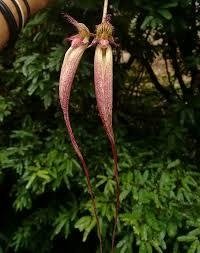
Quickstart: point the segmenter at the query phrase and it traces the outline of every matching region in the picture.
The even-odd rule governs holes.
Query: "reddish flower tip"
[[[79,35],[84,39],[84,38],[88,38],[88,41],[91,35],[90,31],[89,30],[85,24],[81,23],[80,23],[74,19],[74,18],[67,14],[64,14],[64,16],[67,20],[70,23],[75,26],[78,31]]]

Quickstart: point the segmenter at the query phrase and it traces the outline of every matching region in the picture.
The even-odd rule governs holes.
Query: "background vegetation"
[[[200,152],[200,42],[200,3],[196,0],[113,0],[110,11],[115,29],[116,40],[121,46],[115,49],[114,82],[114,124],[118,148],[121,190],[120,198],[122,202],[117,237],[117,253],[150,253],[154,252],[189,253],[200,252],[200,189],[199,184],[200,174],[199,170]],[[69,142],[58,100],[58,87],[59,73],[64,53],[67,47],[63,42],[64,37],[73,34],[74,30],[63,18],[61,13],[66,12],[88,25],[91,30],[101,21],[102,0],[77,0],[75,1],[57,1],[54,6],[38,14],[31,19],[14,47],[2,52],[0,58],[0,167],[0,252],[6,253],[15,252],[25,253],[78,252],[96,253],[98,246],[95,223],[83,173]],[[94,48],[85,54],[76,77],[71,104],[71,116],[75,133],[86,157],[90,170],[93,188],[97,199],[97,205],[103,231],[105,252],[109,252],[113,220],[115,200],[111,153],[98,116],[93,87],[93,63]],[[132,57],[126,62],[122,64],[121,55],[122,49],[128,51]]]

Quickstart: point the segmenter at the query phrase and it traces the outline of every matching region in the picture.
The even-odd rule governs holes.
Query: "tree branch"
[[[169,90],[163,87],[158,80],[156,75],[153,70],[150,64],[147,59],[142,58],[142,63],[145,67],[149,75],[151,80],[155,87],[161,94],[161,95],[169,101],[172,99],[171,92],[170,94]]]
[[[183,80],[181,72],[178,61],[177,60],[177,48],[175,43],[173,39],[169,38],[168,42],[170,47],[170,53],[172,61],[172,63],[175,73],[176,76],[180,85],[180,87],[182,91],[183,97],[184,95],[184,98],[187,93],[187,88]]]
[[[166,55],[165,54],[164,52],[163,55],[163,56],[165,64],[166,71],[168,79],[169,84],[172,90],[172,91],[179,100],[181,100],[181,97],[180,96],[177,92],[171,79],[170,75],[169,68]]]

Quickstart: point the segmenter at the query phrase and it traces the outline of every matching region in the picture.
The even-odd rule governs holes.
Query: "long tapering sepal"
[[[97,45],[95,52],[94,63],[94,72],[95,90],[97,102],[97,105],[102,122],[107,135],[111,145],[114,163],[114,174],[116,182],[116,207],[115,222],[113,231],[112,242],[112,252],[114,252],[115,236],[118,217],[118,212],[120,204],[119,196],[120,192],[119,187],[118,164],[116,147],[114,137],[112,125],[112,114],[113,92],[113,55],[111,46],[104,41],[100,40],[101,43]]]
[[[112,89],[113,83],[113,56],[111,46],[109,46],[105,49],[103,48],[99,45],[98,44],[95,51],[94,66],[94,70],[95,88],[97,103],[98,109],[102,120],[105,127],[106,127],[107,133],[112,139],[113,137],[112,126],[112,107],[113,93]]]
[[[77,143],[71,126],[69,114],[69,106],[70,96],[74,78],[79,64],[82,56],[85,50],[87,49],[89,41],[89,36],[90,36],[88,28],[83,24],[78,22],[69,16],[67,16],[68,20],[77,28],[79,33],[69,38],[71,42],[71,46],[66,52],[61,70],[59,86],[59,94],[60,102],[64,117],[65,122],[70,138],[73,147],[75,151],[81,162],[86,178],[89,193],[91,197],[94,214],[96,220],[97,226],[98,235],[100,244],[100,252],[102,253],[102,243],[100,226],[99,221],[97,214],[95,196],[92,190],[92,187],[90,182],[90,178],[89,171],[86,164],[80,149]]]

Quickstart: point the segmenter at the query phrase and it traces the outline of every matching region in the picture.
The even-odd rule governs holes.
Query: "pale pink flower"
[[[67,129],[73,146],[82,164],[87,181],[88,189],[91,196],[95,216],[97,223],[98,234],[100,242],[100,252],[102,253],[102,244],[100,226],[96,210],[96,206],[94,196],[90,182],[89,172],[79,147],[76,141],[71,127],[69,115],[69,103],[72,85],[78,65],[85,50],[92,45],[97,44],[95,52],[94,63],[94,72],[95,90],[98,110],[105,130],[111,145],[114,162],[114,173],[116,181],[116,208],[115,223],[113,231],[112,244],[112,253],[114,249],[115,234],[118,216],[119,203],[119,185],[118,168],[117,155],[112,125],[112,114],[113,92],[113,58],[112,45],[116,45],[113,39],[112,32],[113,34],[113,28],[107,17],[101,24],[96,27],[96,34],[94,40],[89,47],[89,39],[91,34],[85,24],[79,23],[70,16],[66,15],[68,21],[74,25],[78,29],[78,34],[74,35],[67,39],[67,40],[71,41],[71,45],[65,55],[61,71],[59,89],[59,93],[60,101]]]
[[[82,155],[81,151],[77,143],[71,127],[69,115],[69,103],[72,86],[76,71],[82,56],[84,52],[87,48],[89,43],[90,33],[89,29],[83,24],[78,22],[67,14],[66,17],[70,23],[71,23],[78,29],[78,34],[71,36],[67,40],[71,41],[71,46],[67,51],[65,55],[62,67],[60,76],[59,89],[59,95],[61,107],[62,108],[65,122],[73,147],[81,162],[87,180],[88,190],[91,196],[92,203],[97,224],[97,227],[100,244],[100,252],[102,252],[102,243],[101,234],[98,216],[97,215],[95,198],[90,181],[89,172],[84,159]]]
[[[116,228],[118,217],[118,211],[120,203],[119,198],[119,182],[118,169],[117,154],[114,137],[112,125],[112,115],[113,93],[113,54],[111,45],[115,45],[112,35],[113,31],[113,27],[108,20],[106,20],[96,27],[96,36],[92,43],[93,44],[97,44],[95,52],[94,63],[94,77],[95,89],[97,104],[100,116],[105,130],[111,145],[113,155],[114,163],[114,172],[116,183],[116,208],[115,223],[113,232],[112,243],[112,252],[114,251],[115,235]]]
[[[59,89],[59,93],[60,103],[62,108],[65,121],[69,134],[72,144],[76,152],[80,159],[83,159],[82,155],[78,146],[75,139],[71,126],[69,116],[69,103],[72,86],[76,71],[82,56],[85,50],[87,49],[89,41],[90,35],[89,29],[83,24],[78,22],[74,19],[68,15],[66,15],[66,17],[70,23],[71,23],[77,28],[78,32],[78,34],[72,36],[67,39],[71,41],[71,45],[70,47],[67,51],[65,55],[62,67],[60,76]]]

